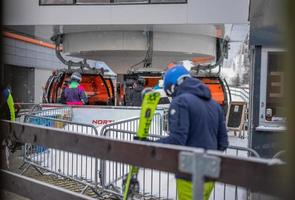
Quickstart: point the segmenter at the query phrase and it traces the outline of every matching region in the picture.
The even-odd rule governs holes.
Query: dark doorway
[[[2,79],[2,83],[8,84],[12,91],[12,94],[15,102],[28,103],[33,103],[34,101],[34,86],[35,82],[34,73],[34,68],[23,67],[19,66],[9,65],[4,65],[4,66],[1,70]]]

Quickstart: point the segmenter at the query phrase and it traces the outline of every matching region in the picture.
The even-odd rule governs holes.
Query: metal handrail
[[[131,118],[120,120],[117,121],[109,124],[103,125],[100,131],[100,135],[103,136],[105,132],[106,129],[113,126],[122,124],[138,120],[141,118],[139,117],[133,117]],[[155,113],[154,117],[157,116],[159,116],[161,121],[161,123],[160,123],[162,127],[163,120],[163,116],[159,113]]]
[[[243,147],[232,145],[230,145],[226,148],[228,149],[244,151],[251,153],[255,156],[254,157],[260,158],[260,156],[258,152],[253,149],[247,147]],[[103,132],[104,137],[108,132],[112,131],[114,132],[127,133],[132,135],[136,135],[137,133],[138,132],[123,130],[112,128],[110,129],[108,129]],[[167,136],[151,134],[149,134],[148,137],[152,137],[154,138],[161,139],[167,137]],[[278,153],[278,154],[285,153],[285,151],[281,151],[279,152]]]
[[[108,132],[113,131],[115,132],[126,133],[133,135],[136,135],[137,133],[138,132],[124,130],[116,129],[113,128],[105,130],[103,135],[106,136]],[[149,134],[148,137],[151,137],[159,139],[166,137],[166,136],[151,134]]]
[[[115,122],[108,124],[102,126],[100,133],[101,136],[104,135],[105,129],[107,129],[107,128],[112,126],[117,125],[124,123],[131,122],[137,120],[141,119],[139,118],[141,117],[134,117],[127,119],[119,120]]]
[[[55,108],[43,110],[42,110],[35,111],[29,114],[33,115],[36,115],[41,113],[60,111],[67,109],[69,109],[71,111],[71,115],[73,111],[72,112],[72,107],[58,107],[60,108]]]
[[[228,146],[228,150],[229,149],[237,150],[246,151],[253,154],[254,156],[255,157],[260,158],[260,156],[258,152],[253,149],[245,147],[236,146],[232,145]]]
[[[285,152],[287,151],[283,150],[278,152],[272,157],[275,158],[280,158],[281,155],[287,153]]]
[[[254,157],[260,158],[261,157],[258,152],[253,149],[247,147],[243,147],[232,145],[230,145],[226,148],[229,149],[236,150],[245,151],[249,153],[251,153],[255,156]],[[136,132],[123,130],[117,129],[108,129],[103,132],[104,137],[107,133],[111,131],[115,132],[126,133],[133,135],[134,135],[138,134]],[[166,136],[151,134],[150,134],[147,136],[159,139],[165,138]],[[281,151],[276,154],[276,155],[278,154],[279,155],[283,153],[285,153],[285,151]],[[276,156],[272,157],[275,158],[276,158]]]

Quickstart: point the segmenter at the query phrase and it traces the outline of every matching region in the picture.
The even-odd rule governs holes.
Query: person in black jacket
[[[178,145],[201,148],[208,150],[217,150],[224,151],[228,146],[228,139],[223,110],[219,104],[212,99],[210,91],[206,85],[196,78],[192,78],[187,70],[182,66],[174,66],[166,72],[164,80],[164,89],[168,96],[173,97],[169,109],[168,119],[170,132],[168,137],[158,140],[158,142],[162,143]],[[192,194],[191,190],[192,186],[190,180],[187,180],[183,177],[176,177],[177,179],[178,195],[180,200],[192,199]],[[205,184],[204,199],[208,199],[215,183],[209,182]]]
[[[140,77],[136,82],[134,86],[134,88],[131,94],[131,105],[134,106],[141,106],[142,100],[142,91],[144,90],[144,86],[145,82],[144,78]]]
[[[125,105],[128,106],[132,106],[132,96],[134,81],[133,79],[127,79],[125,85],[126,85],[125,90]]]

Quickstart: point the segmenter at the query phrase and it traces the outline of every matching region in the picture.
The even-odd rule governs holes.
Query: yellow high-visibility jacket
[[[14,121],[15,121],[15,114],[14,101],[10,91],[8,88],[5,88],[5,89],[1,91],[1,97],[0,114],[0,118],[3,119]]]

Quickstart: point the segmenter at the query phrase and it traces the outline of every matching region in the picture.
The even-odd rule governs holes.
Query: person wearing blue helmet
[[[225,151],[228,145],[228,138],[225,123],[223,111],[220,105],[211,98],[211,93],[207,86],[197,79],[192,77],[184,66],[179,65],[171,68],[166,72],[164,79],[164,89],[167,95],[172,97],[172,101],[169,108],[168,120],[169,126],[169,135],[157,141],[161,143],[178,145],[201,148],[208,150],[216,150]],[[188,180],[183,177],[177,177],[178,196],[180,200],[185,200],[192,199],[192,187],[191,180]],[[209,199],[212,190],[214,186],[214,182],[208,182],[205,184],[204,195],[204,199]]]

